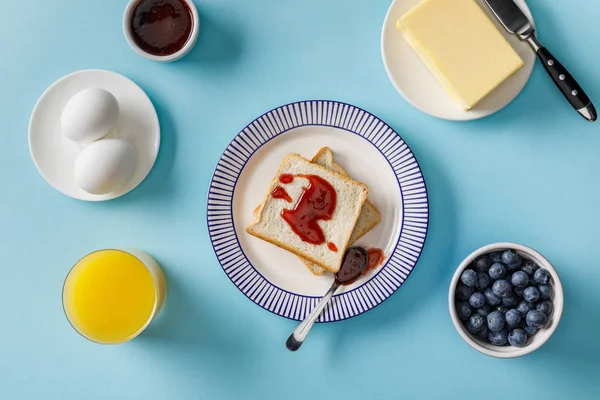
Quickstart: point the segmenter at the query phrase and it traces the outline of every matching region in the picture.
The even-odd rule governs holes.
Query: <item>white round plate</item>
[[[536,56],[527,43],[522,42],[514,35],[508,33],[497,19],[483,0],[476,0],[501,32],[508,40],[526,64],[468,112],[464,110],[454,102],[425,64],[408,43],[401,32],[396,27],[396,21],[418,4],[421,0],[394,0],[389,9],[384,22],[382,31],[381,46],[383,61],[389,78],[399,93],[412,105],[423,112],[442,119],[462,121],[482,118],[490,115],[502,109],[514,99],[521,91],[529,79],[535,62]],[[529,9],[524,0],[514,0],[517,4],[533,24],[533,19]]]
[[[383,249],[386,257],[384,265],[375,271],[370,271],[353,284],[340,290],[321,315],[319,322],[343,320],[365,312],[381,303],[403,284],[417,262],[426,238],[428,223],[428,199],[424,179],[415,157],[400,136],[384,122],[366,111],[344,103],[331,101],[304,101],[286,105],[270,111],[253,121],[234,138],[218,162],[209,187],[207,221],[210,238],[216,255],[226,274],[243,293],[258,305],[278,315],[297,320],[303,320],[333,282],[333,275],[314,276],[295,255],[246,233],[245,227],[255,220],[253,211],[263,200],[272,180],[285,156],[290,153],[298,153],[310,159],[325,145],[333,150],[335,162],[343,167],[351,177],[369,185],[369,200],[379,209],[383,219],[376,227],[360,239],[356,244]]]
[[[117,198],[131,191],[143,181],[153,167],[158,154],[160,143],[160,128],[158,118],[153,105],[142,89],[129,79],[117,73],[101,70],[82,70],[63,77],[50,86],[39,99],[32,113],[29,126],[29,145],[32,158],[38,170],[49,184],[66,195],[78,199],[90,201],[102,201]],[[116,192],[103,195],[92,195],[79,188],[75,182],[74,173],[75,162],[82,149],[80,145],[68,139],[61,133],[60,122],[63,109],[72,96],[82,90],[91,87],[102,88],[112,93],[120,104],[120,116],[118,124],[118,133],[109,135],[127,140],[133,145],[137,153],[137,165],[129,182]]]

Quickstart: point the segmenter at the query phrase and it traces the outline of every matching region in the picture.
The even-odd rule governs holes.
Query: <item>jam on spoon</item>
[[[351,247],[345,253],[341,268],[335,275],[335,281],[342,285],[349,285],[355,282],[365,271],[368,265],[368,254],[366,250],[360,247]]]
[[[317,305],[306,318],[289,337],[286,342],[286,347],[291,351],[295,351],[299,349],[317,319],[327,304],[341,285],[349,285],[356,281],[365,271],[368,265],[368,254],[366,250],[360,247],[351,247],[345,253],[341,268],[335,275],[335,280],[328,291]]]

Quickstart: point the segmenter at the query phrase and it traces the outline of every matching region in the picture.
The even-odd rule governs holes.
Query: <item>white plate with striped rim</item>
[[[314,276],[295,255],[247,234],[244,228],[255,219],[253,211],[262,201],[281,162],[288,153],[298,153],[310,159],[321,148],[327,146],[332,149],[336,161],[355,179],[369,185],[369,200],[379,209],[383,219],[376,227],[360,239],[356,244],[382,249],[386,257],[383,266],[367,273],[352,285],[341,288],[320,316],[319,322],[333,322],[353,317],[374,308],[390,296],[404,283],[419,259],[427,234],[429,215],[428,195],[421,170],[411,150],[395,131],[374,115],[355,106],[335,101],[301,101],[276,108],[260,116],[243,129],[228,146],[218,162],[209,187],[207,211],[207,223],[211,242],[218,260],[227,275],[238,289],[259,306],[278,315],[295,320],[303,320],[333,282],[333,275]]]

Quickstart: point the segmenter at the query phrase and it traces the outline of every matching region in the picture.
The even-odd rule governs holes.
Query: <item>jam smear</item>
[[[292,202],[292,199],[284,188],[280,186],[276,186],[274,190],[273,190],[271,194],[273,198],[279,199],[283,199],[290,203]]]
[[[377,248],[370,248],[367,250],[368,258],[368,264],[366,270],[367,271],[376,269],[376,268],[382,264],[385,258],[384,252],[381,249]]]
[[[174,54],[184,47],[191,34],[192,28],[194,23],[191,11],[186,3],[181,0],[140,0],[135,7],[132,15],[131,26],[132,35],[134,40],[139,47],[150,54],[158,56],[164,56]]]
[[[332,242],[328,242],[328,244],[327,244],[329,249],[334,252],[337,252],[338,250],[337,246],[333,243]]]
[[[296,177],[306,178],[309,182],[308,186],[303,187],[303,191],[294,209],[283,209],[281,215],[283,219],[287,222],[292,230],[305,242],[316,245],[320,245],[326,242],[325,236],[317,221],[322,220],[331,220],[336,207],[337,195],[335,190],[331,184],[321,177],[314,175],[306,175],[300,174]],[[283,179],[289,182],[293,181],[294,175],[282,174],[279,179],[281,183]]]
[[[286,184],[293,182],[294,178],[294,176],[290,174],[282,174],[281,176],[280,174],[279,180],[281,183]]]

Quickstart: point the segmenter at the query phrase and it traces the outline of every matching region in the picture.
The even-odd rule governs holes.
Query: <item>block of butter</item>
[[[483,98],[524,65],[523,61],[475,0],[424,0],[398,20],[397,26],[404,34],[407,40],[454,100],[466,110],[471,109]]]

